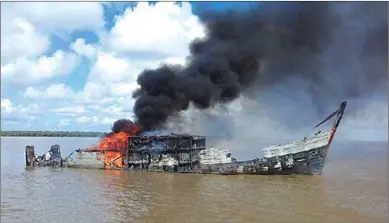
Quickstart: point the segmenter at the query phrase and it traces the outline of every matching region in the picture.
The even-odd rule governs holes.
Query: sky
[[[130,94],[137,88],[136,78],[145,68],[155,68],[164,63],[175,63],[184,64],[185,58],[189,53],[188,46],[193,39],[205,36],[204,26],[199,22],[199,17],[206,9],[219,10],[249,8],[251,3],[218,3],[214,2],[180,3],[167,2],[153,3],[141,2],[113,3],[91,2],[9,2],[1,4],[1,130],[108,131],[115,120],[122,118],[133,119],[132,109],[134,101]],[[387,101],[379,105],[382,118],[372,121],[367,133],[357,129],[358,134],[370,134],[373,138],[378,134],[380,139],[387,138]],[[369,113],[369,109],[363,108],[361,114]],[[361,115],[359,119],[366,119],[366,115]],[[366,125],[359,128],[366,129]],[[354,124],[359,121],[354,119]]]

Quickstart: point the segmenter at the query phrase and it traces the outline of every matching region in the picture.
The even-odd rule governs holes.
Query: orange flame
[[[104,161],[106,168],[113,167],[122,168],[124,167],[123,162],[123,157],[125,156],[127,147],[128,139],[129,136],[134,136],[139,132],[139,128],[134,124],[132,122],[128,122],[122,127],[120,132],[114,133],[114,132],[101,139],[97,146],[88,148],[88,149],[99,150],[102,152],[98,155],[98,159],[101,160],[103,151],[105,156]],[[114,161],[112,166],[110,162]]]

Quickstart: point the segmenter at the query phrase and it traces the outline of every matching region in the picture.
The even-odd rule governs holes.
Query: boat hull
[[[212,174],[233,175],[237,174],[254,175],[290,175],[294,174],[305,175],[321,175],[324,167],[329,145],[322,146],[294,154],[289,154],[284,156],[269,158],[271,159],[252,161],[242,161],[233,163],[200,165],[200,169],[199,173],[208,174]]]
[[[104,154],[100,154],[97,152],[91,152],[79,151],[81,152],[76,152],[67,158],[65,162],[67,167],[76,168],[97,169],[103,169],[105,168],[104,157],[105,159]]]
[[[278,157],[274,157],[267,160],[266,162],[247,166],[244,167],[243,172],[247,174],[262,174],[266,175],[271,174],[277,174],[288,175],[293,174],[316,175],[321,175],[325,164],[327,153],[330,145],[323,146],[304,151],[294,154],[290,154]]]
[[[206,174],[215,174],[230,175],[234,175],[239,174],[239,166],[234,163],[227,163],[223,164],[219,163],[221,164],[205,164],[201,165],[200,164],[199,173]]]
[[[191,168],[174,167],[154,168],[149,167],[140,169],[126,168],[122,170],[144,170],[158,172],[198,173],[199,174],[211,174],[234,175],[238,174],[253,175],[290,175],[294,174],[315,175],[321,175],[324,167],[329,145],[326,145],[321,147],[311,149],[294,154],[290,154],[278,157],[271,158],[264,160],[260,160],[244,161],[228,163],[204,164],[197,163]],[[87,152],[76,152],[71,156],[66,159],[65,166],[71,168],[103,169],[105,168],[104,157],[97,158],[100,156],[97,152]]]
[[[300,152],[294,154],[290,154],[278,157],[269,158],[265,160],[260,160],[244,161],[228,163],[204,164],[197,163],[191,168],[174,167],[154,168],[150,167],[139,169],[128,168],[131,170],[145,170],[159,172],[170,172],[189,173],[210,174],[234,175],[238,174],[259,175],[289,175],[294,174],[317,175],[321,175],[324,167],[329,145],[323,146]],[[99,156],[97,152],[76,152],[66,160],[66,167],[81,168],[104,169],[104,157],[96,158]],[[190,171],[187,169],[193,169]]]

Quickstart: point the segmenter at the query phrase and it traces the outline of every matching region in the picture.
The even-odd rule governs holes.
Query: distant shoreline
[[[91,132],[71,131],[1,131],[1,136],[4,137],[101,137],[105,135],[107,133],[103,132]]]

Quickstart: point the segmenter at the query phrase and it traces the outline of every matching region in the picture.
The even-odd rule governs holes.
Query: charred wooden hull
[[[195,162],[188,164],[166,165],[151,164],[147,163],[123,168],[123,170],[138,171],[166,172],[185,173],[210,174],[235,175],[237,174],[256,175],[286,175],[295,174],[320,175],[324,166],[329,145],[324,146],[294,154],[290,154],[280,157],[263,160],[256,160],[227,163],[203,164],[199,162]],[[105,169],[104,154],[102,155],[96,151],[78,150],[65,159],[63,167],[93,169]],[[27,163],[33,163],[30,152],[29,154]],[[293,160],[293,165],[290,164],[291,157]]]
[[[222,164],[214,164],[200,165],[199,171],[196,173],[209,174],[236,175],[236,174],[255,175],[292,175],[296,174],[301,175],[321,175],[325,164],[325,159],[330,145],[319,147],[310,149],[310,150],[294,154],[290,154],[276,158],[264,160],[250,161],[244,161]],[[293,158],[293,163],[292,165],[288,162]]]
[[[35,150],[34,146],[30,146],[30,145],[26,146],[25,151],[25,158],[26,166],[27,168],[36,167],[63,167],[64,165],[63,159],[61,156],[60,148],[58,144],[51,146],[50,150],[43,155],[42,156],[38,156],[35,154]]]
[[[200,170],[199,172],[203,174],[215,174],[230,175],[234,175],[239,174],[239,166],[238,166],[234,163],[227,163],[225,164],[205,164],[200,166]]]
[[[300,152],[295,154],[290,154],[276,158],[269,159],[259,164],[251,165],[244,166],[243,171],[246,174],[275,175],[273,174],[286,175],[296,174],[313,175],[318,175],[322,174],[322,171],[325,164],[325,160],[329,145],[327,145],[320,147],[311,149],[307,151]],[[290,161],[293,160],[292,165],[289,161]]]

